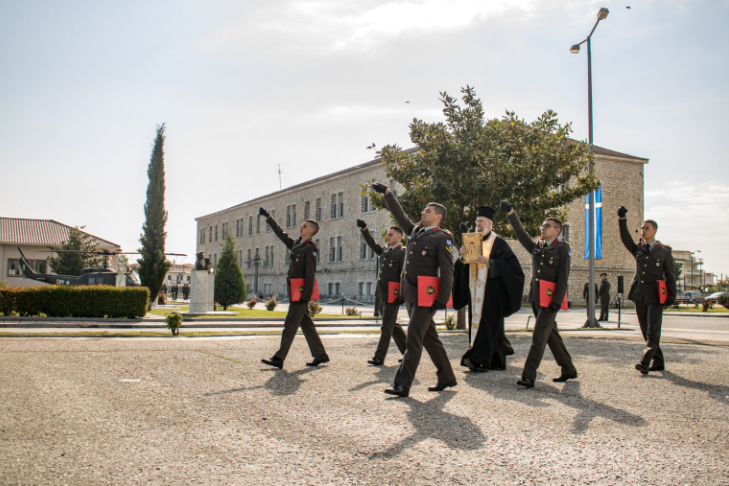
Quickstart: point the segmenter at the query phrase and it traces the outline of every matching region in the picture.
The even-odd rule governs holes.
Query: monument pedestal
[[[192,270],[191,291],[189,313],[204,314],[213,311],[214,305],[214,288],[215,274],[208,270]]]

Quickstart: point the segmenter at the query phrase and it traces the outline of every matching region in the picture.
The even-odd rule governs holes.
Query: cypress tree
[[[214,299],[227,310],[230,305],[243,303],[246,300],[247,294],[246,286],[242,271],[236,258],[235,247],[235,241],[231,235],[226,235],[224,241],[221,256],[215,269]]]
[[[142,247],[138,250],[142,256],[138,261],[139,265],[140,284],[149,288],[151,303],[155,300],[162,286],[164,278],[171,265],[167,260],[165,254],[165,247],[166,237],[165,226],[167,219],[167,214],[164,203],[165,185],[164,154],[165,128],[164,123],[157,127],[157,134],[148,169],[148,175],[149,181],[145,206],[145,222],[140,239]]]

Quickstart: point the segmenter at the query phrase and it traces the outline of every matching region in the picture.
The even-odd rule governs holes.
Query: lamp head
[[[609,13],[609,10],[606,8],[601,8],[598,13],[597,18],[598,16],[598,20],[602,20],[606,19]]]
[[[573,45],[570,49],[570,52],[575,54],[579,53],[580,49],[580,46],[576,44],[577,45]]]

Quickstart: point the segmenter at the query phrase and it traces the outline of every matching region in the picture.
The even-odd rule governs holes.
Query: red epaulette
[[[663,244],[659,242],[659,245],[666,248],[670,250],[672,250],[672,247],[668,245]]]
[[[444,228],[436,228],[439,230],[443,232],[448,235],[453,235],[451,234],[453,233],[448,230]]]

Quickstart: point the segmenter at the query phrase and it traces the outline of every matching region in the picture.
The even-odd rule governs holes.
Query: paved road
[[[172,339],[0,339],[0,484],[87,485],[112,484],[283,485],[404,484],[620,485],[624,484],[729,485],[729,347],[664,344],[668,371],[642,376],[631,368],[642,347],[639,343],[573,337],[575,333],[565,332],[565,340],[579,371],[579,379],[561,385],[549,381],[560,372],[547,351],[536,388],[526,391],[515,386],[530,342],[528,333],[511,333],[516,353],[506,371],[474,374],[457,369],[458,387],[439,394],[425,391],[436,375],[426,353],[409,399],[386,398],[382,391],[394,377],[397,352],[392,348],[385,367],[370,367],[364,363],[372,354],[377,336],[324,336],[324,341],[333,362],[316,370],[303,365],[309,357],[303,337],[296,340],[284,371],[263,367],[258,360],[274,351],[279,337]],[[454,367],[467,344],[463,333],[443,336]]]

